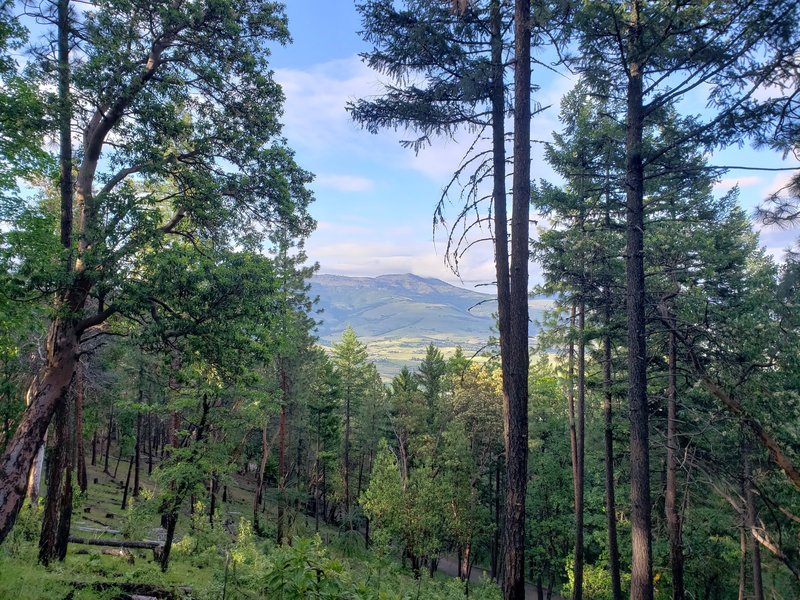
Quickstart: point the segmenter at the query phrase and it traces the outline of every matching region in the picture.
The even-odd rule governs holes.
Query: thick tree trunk
[[[57,319],[51,323],[47,343],[48,356],[44,373],[39,382],[34,381],[30,394],[31,403],[26,410],[15,433],[4,452],[0,464],[0,544],[6,538],[24,501],[28,476],[35,457],[43,442],[45,433],[58,404],[65,400],[73,375],[77,353],[77,339],[74,325]]]
[[[676,396],[677,392],[676,369],[676,340],[674,334],[670,332],[668,338],[668,379],[667,402],[667,462],[665,504],[665,514],[668,530],[670,553],[670,560],[672,575],[672,594],[673,600],[684,600],[685,596],[684,587],[684,562],[682,542],[682,530],[681,518],[677,504],[677,476],[678,462],[677,453],[678,449]]]
[[[531,68],[530,49],[531,41],[530,14],[531,6],[529,0],[515,0],[515,83],[513,200],[510,273],[510,336],[508,370],[504,405],[504,428],[507,471],[503,538],[502,587],[504,600],[525,600],[525,507],[528,471],[528,375],[529,361],[528,338],[528,273],[529,251],[530,177],[530,149],[531,91],[530,86]]]
[[[638,53],[642,28],[639,15],[640,0],[632,0],[628,28],[628,47],[630,57],[628,67],[626,146],[626,229],[627,237],[626,260],[626,304],[628,339],[628,390],[630,430],[631,476],[631,534],[632,550],[630,600],[653,600],[652,567],[652,533],[649,460],[649,420],[647,396],[647,364],[645,318],[644,235],[644,181],[642,147],[644,115],[643,100],[643,79]]]
[[[39,541],[39,562],[46,566],[53,560],[57,558],[57,544],[63,486],[70,446],[68,439],[70,434],[69,411],[67,400],[61,402],[56,411],[54,422],[54,438],[52,446],[48,449],[47,466],[47,494],[43,514],[41,531]]]
[[[493,177],[492,200],[494,208],[493,222],[494,232],[494,254],[497,290],[498,312],[498,327],[503,383],[504,411],[504,421],[507,410],[509,394],[508,390],[510,351],[510,285],[508,221],[506,187],[505,115],[505,66],[503,54],[504,49],[500,0],[493,0],[490,4],[491,65],[492,72],[490,93],[492,112],[492,165]],[[491,551],[491,577],[499,581],[499,564],[501,527],[499,487],[500,475],[500,461],[498,460],[496,474],[495,507],[495,527]]]

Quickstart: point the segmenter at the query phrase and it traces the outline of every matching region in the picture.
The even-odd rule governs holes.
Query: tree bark
[[[0,544],[6,538],[24,501],[28,476],[35,457],[42,444],[46,430],[59,403],[64,401],[72,379],[77,352],[77,339],[74,324],[57,319],[52,322],[48,334],[48,349],[47,364],[41,380],[33,383],[30,391],[31,403],[26,410],[15,433],[3,454],[0,464]]]
[[[88,486],[88,479],[84,443],[84,431],[83,427],[84,415],[84,406],[85,396],[83,379],[84,375],[79,360],[76,365],[74,390],[75,392],[75,453],[77,469],[77,479],[79,488],[82,493],[86,493]],[[93,449],[93,460],[92,464],[94,464],[94,446]]]
[[[510,294],[510,336],[508,370],[504,408],[504,428],[507,472],[503,539],[503,567],[502,588],[504,600],[525,600],[525,506],[528,472],[528,376],[529,360],[528,337],[528,273],[529,251],[530,177],[531,64],[530,51],[531,39],[530,16],[531,7],[529,0],[515,0],[515,32],[514,169],[512,187],[512,210]]]
[[[57,548],[62,492],[70,445],[68,440],[70,427],[69,418],[68,401],[62,401],[56,411],[54,423],[54,438],[53,443],[47,454],[47,492],[39,541],[39,562],[46,566],[58,556]]]
[[[628,74],[626,140],[626,233],[627,237],[626,260],[626,307],[628,338],[628,390],[630,429],[631,475],[631,521],[632,551],[630,600],[653,600],[652,567],[652,532],[649,460],[649,420],[647,394],[647,360],[645,318],[644,233],[644,181],[642,147],[644,115],[643,100],[643,78],[638,54],[642,29],[639,13],[641,0],[632,0],[628,26]]]

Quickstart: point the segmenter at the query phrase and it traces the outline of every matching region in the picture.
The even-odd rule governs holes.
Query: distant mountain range
[[[470,354],[482,348],[495,333],[496,300],[494,296],[457,287],[437,279],[420,277],[412,274],[396,274],[373,277],[354,277],[318,274],[311,279],[311,294],[319,297],[318,307],[323,311],[317,318],[321,321],[317,334],[323,346],[330,346],[339,339],[348,324],[352,326],[359,337],[366,344],[382,375],[390,378],[405,364],[412,368],[424,355],[426,346],[431,343],[441,348],[447,356],[457,345]],[[551,303],[547,300],[531,300],[531,320],[540,320],[542,311]],[[535,334],[535,328],[531,325],[530,334]]]

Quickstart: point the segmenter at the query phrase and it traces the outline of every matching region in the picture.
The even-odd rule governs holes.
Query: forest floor
[[[37,564],[37,545],[40,523],[29,510],[23,509],[17,524],[0,552],[0,599],[19,600],[61,599],[68,600],[132,597],[136,595],[169,598],[197,597],[192,590],[213,590],[220,566],[186,559],[186,548],[172,554],[169,571],[162,574],[151,550],[133,550],[121,552],[115,549],[71,543],[65,561],[45,569]],[[96,467],[88,466],[89,489],[85,497],[76,498],[70,535],[83,538],[111,540],[163,541],[164,532],[159,526],[159,520],[152,503],[140,501],[151,495],[157,484],[147,475],[147,462],[142,462],[139,500],[128,497],[133,507],[123,511],[121,505],[128,465],[124,460],[117,465],[113,456],[106,474],[100,461]],[[254,485],[253,477],[235,475],[229,483],[227,501],[219,504],[219,521],[223,526],[224,533],[218,528],[214,534],[196,532],[190,514],[181,514],[176,533],[176,543],[185,537],[196,545],[203,535],[212,538],[204,543],[219,543],[220,536],[230,540],[234,537],[240,519],[251,520]],[[315,534],[313,518],[298,515],[289,526],[289,535],[311,537]],[[277,516],[276,492],[272,490],[265,495],[265,512],[260,516],[268,530],[274,529]],[[443,556],[439,562],[439,577],[457,577],[457,565],[453,557]],[[340,537],[337,529],[321,524],[319,533],[327,548]],[[475,566],[470,579],[475,583],[489,580],[488,572]],[[526,598],[537,599],[535,586],[526,587]],[[559,596],[553,595],[551,600],[564,600]],[[203,593],[202,597],[220,597]]]
[[[458,562],[451,556],[444,555],[439,559],[438,566],[438,572],[445,574],[451,577],[458,577]],[[473,566],[470,572],[470,582],[477,583],[490,579],[489,571],[478,566]],[[525,596],[526,600],[538,600],[538,595],[537,588],[532,583],[527,583]],[[562,596],[552,593],[548,596],[550,600],[566,600]],[[547,590],[544,591],[545,597],[548,599]]]

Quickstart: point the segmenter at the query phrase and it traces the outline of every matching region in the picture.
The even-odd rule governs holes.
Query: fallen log
[[[69,536],[68,541],[70,543],[89,545],[124,548],[129,549],[148,549],[152,550],[159,547],[163,546],[163,543],[155,541],[112,540],[92,539],[73,536]]]
[[[68,536],[68,542],[71,543],[85,545],[91,545],[127,549],[147,549],[152,550],[154,560],[158,562],[163,554],[164,546],[163,542],[152,541],[116,540],[90,539],[72,536]]]

